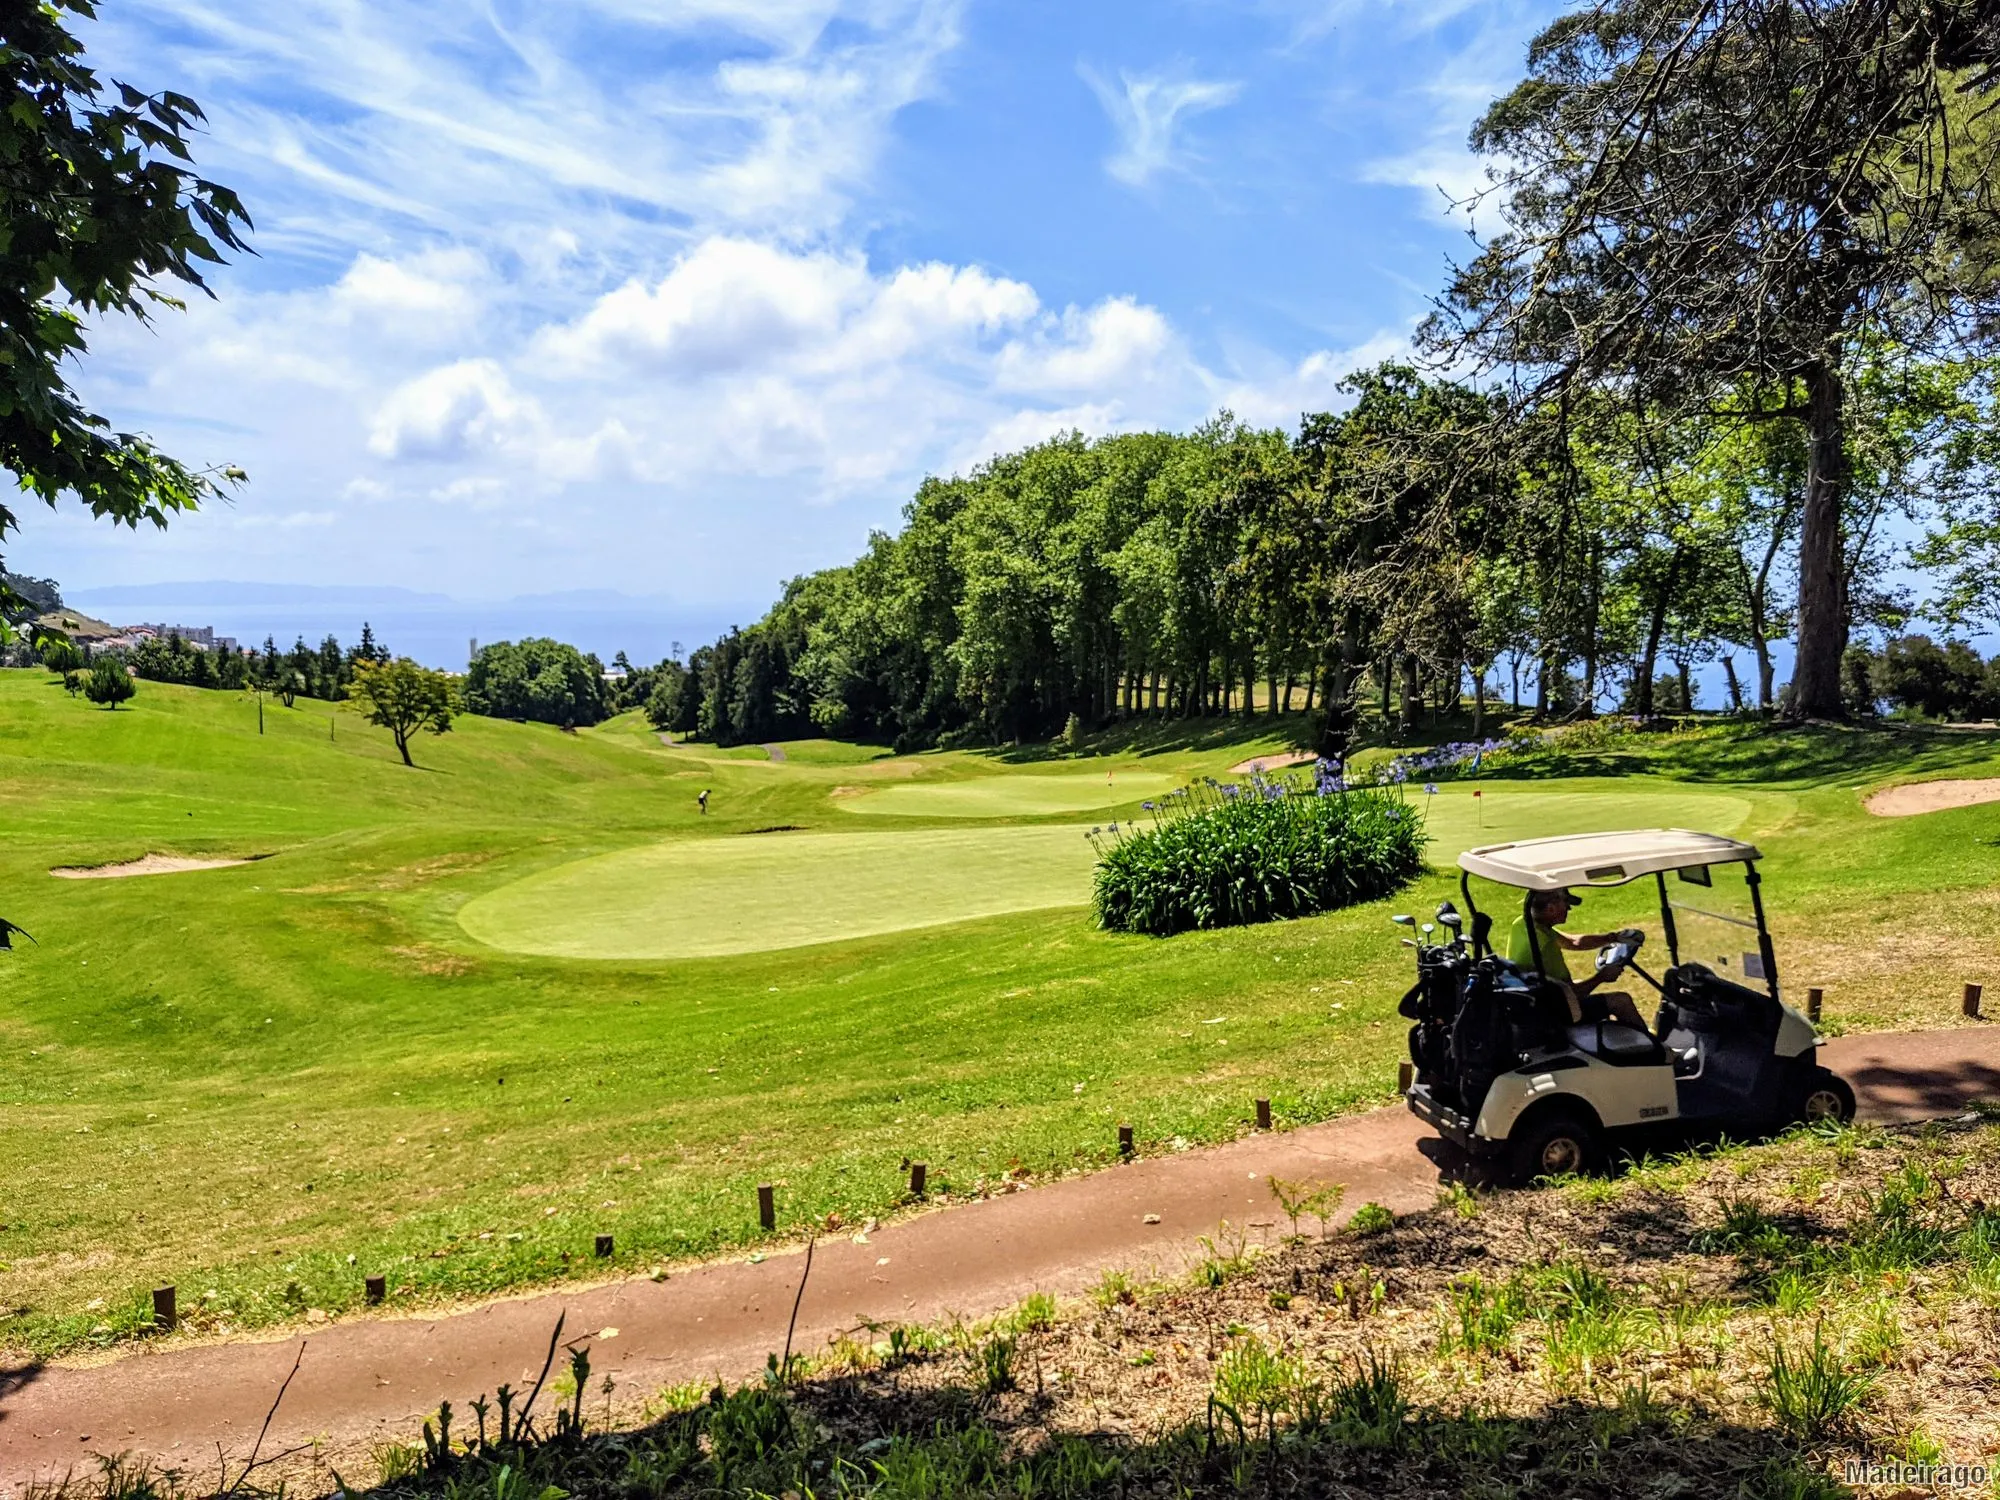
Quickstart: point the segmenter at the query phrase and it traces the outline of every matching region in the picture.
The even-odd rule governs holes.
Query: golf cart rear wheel
[[[1596,1127],[1579,1116],[1566,1112],[1545,1114],[1517,1132],[1509,1144],[1509,1162],[1514,1182],[1525,1185],[1542,1178],[1581,1174],[1593,1170],[1601,1159],[1602,1147]]]
[[[1809,1125],[1828,1121],[1843,1124],[1851,1122],[1856,1111],[1856,1100],[1852,1087],[1843,1079],[1823,1067],[1814,1070],[1799,1090],[1793,1112],[1795,1120]]]

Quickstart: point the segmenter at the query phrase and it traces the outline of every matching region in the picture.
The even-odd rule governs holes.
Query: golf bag
[[[1469,1114],[1477,1112],[1495,1078],[1517,1063],[1520,1050],[1516,1027],[1518,1004],[1525,996],[1521,986],[1504,972],[1501,961],[1490,956],[1470,966],[1462,987],[1462,997],[1449,1029],[1450,1081],[1457,1098],[1457,1107]]]
[[[1401,1002],[1399,1013],[1416,1022],[1409,1034],[1410,1055],[1420,1081],[1436,1085],[1451,1072],[1451,1031],[1461,1004],[1461,997],[1470,963],[1463,953],[1450,947],[1428,947],[1418,950],[1418,980]]]

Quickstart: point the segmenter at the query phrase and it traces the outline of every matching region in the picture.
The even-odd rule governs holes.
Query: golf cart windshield
[[[1756,862],[1762,855],[1753,845],[1719,836],[1680,829],[1654,829],[1562,836],[1481,847],[1458,857],[1467,906],[1475,911],[1470,878],[1476,875],[1510,888],[1512,898],[1494,916],[1503,923],[1520,914],[1530,893],[1555,890],[1589,891],[1593,907],[1583,930],[1606,930],[1621,922],[1634,922],[1651,902],[1638,894],[1657,897],[1657,933],[1672,965],[1702,964],[1725,980],[1777,997],[1775,961],[1764,920]],[[1633,892],[1613,891],[1637,884]]]
[[[1743,862],[1724,865],[1683,868],[1667,878],[1662,889],[1663,903],[1671,921],[1675,963],[1702,963],[1723,979],[1776,995],[1761,939],[1756,893],[1748,877],[1754,867]]]

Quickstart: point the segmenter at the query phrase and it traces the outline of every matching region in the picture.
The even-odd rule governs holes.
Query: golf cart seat
[[[1616,1021],[1576,1023],[1568,1028],[1569,1043],[1578,1050],[1614,1065],[1656,1065],[1665,1061],[1665,1054],[1657,1040],[1644,1031]]]

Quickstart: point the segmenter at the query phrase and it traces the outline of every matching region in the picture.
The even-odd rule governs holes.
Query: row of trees
[[[1699,420],[1640,412],[1601,392],[1524,414],[1506,396],[1390,363],[1347,380],[1348,410],[1307,416],[1290,435],[1221,418],[1192,434],[1066,435],[920,487],[898,535],[876,535],[859,561],[794,580],[765,619],[657,669],[647,708],[658,725],[731,743],[821,732],[916,745],[1045,737],[1077,719],[1318,710],[1334,746],[1364,705],[1406,730],[1427,705],[1504,696],[1547,716],[1614,703],[1640,715],[1690,706],[1700,669],[1720,663],[1731,709],[1780,708],[1776,645],[1797,632],[1798,552],[1811,483],[1810,430],[1802,415],[1764,410],[1767,393],[1741,388]],[[1994,365],[1871,347],[1849,361],[1840,628],[1900,628],[1918,604],[1897,582],[1914,518],[1938,548],[1992,475],[1987,435],[2000,431]],[[1956,592],[1930,602],[1957,621],[1992,611],[1996,598],[1970,571]]]

